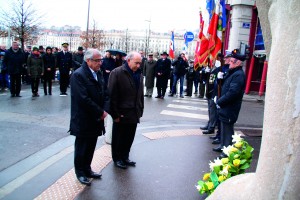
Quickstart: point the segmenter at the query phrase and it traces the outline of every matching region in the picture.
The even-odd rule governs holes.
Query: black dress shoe
[[[220,146],[213,148],[213,151],[220,152],[222,152],[222,147]]]
[[[208,130],[208,126],[203,126],[199,128],[202,130]]]
[[[77,176],[78,181],[82,184],[89,186],[91,185],[91,183],[90,179],[85,176]]]
[[[157,96],[154,98],[161,98],[161,96]]]
[[[15,97],[15,94],[11,94],[11,97]]]
[[[17,97],[22,97],[22,96],[18,94],[18,95],[15,96]]]
[[[220,139],[218,137],[214,136],[209,136],[209,138],[213,140],[218,139]]]
[[[101,173],[96,173],[92,171],[90,171],[90,173],[86,176],[89,178],[99,179],[103,176],[102,175]]]
[[[225,158],[229,157],[225,154],[223,153],[221,153],[219,157],[218,155],[219,159]]]
[[[218,139],[214,139],[216,140],[213,140],[212,144],[220,144],[220,140]]]
[[[144,97],[148,97],[148,95],[144,95]]]
[[[115,162],[115,166],[122,169],[127,169],[127,165],[121,160]]]
[[[125,162],[124,163],[129,166],[135,166],[136,164],[137,163],[128,159],[123,161]]]
[[[205,134],[214,134],[214,130],[203,130],[202,133]]]

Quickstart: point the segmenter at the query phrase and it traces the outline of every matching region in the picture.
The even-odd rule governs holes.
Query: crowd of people
[[[209,136],[213,140],[212,144],[219,144],[213,151],[221,152],[223,148],[231,144],[234,131],[234,125],[237,121],[245,88],[245,75],[242,68],[245,56],[241,55],[235,50],[231,52],[227,52],[225,56],[219,53],[216,61],[208,65],[195,69],[193,61],[187,59],[184,52],[171,62],[166,52],[161,53],[160,58],[155,59],[153,53],[149,53],[146,59],[143,52],[131,52],[126,56],[118,53],[113,56],[111,51],[107,50],[104,58],[98,49],[88,49],[84,52],[82,47],[78,47],[78,51],[74,53],[68,52],[68,43],[63,43],[60,51],[55,48],[47,47],[45,53],[42,47],[28,47],[26,52],[22,51],[17,42],[13,42],[11,49],[1,52],[1,72],[2,80],[7,80],[8,74],[10,81],[2,81],[2,87],[10,87],[11,97],[20,97],[22,77],[31,84],[32,97],[38,97],[39,83],[43,80],[44,95],[52,95],[52,82],[57,68],[59,72],[60,96],[66,96],[68,86],[71,90],[71,107],[70,134],[75,136],[75,153],[74,157],[75,173],[80,183],[87,185],[91,184],[90,178],[101,178],[101,174],[92,171],[91,164],[98,136],[105,133],[104,120],[109,113],[113,120],[111,145],[112,151],[112,157],[116,167],[125,169],[129,166],[135,166],[136,162],[129,159],[129,153],[135,136],[137,125],[143,115],[145,97],[152,98],[154,86],[158,89],[156,98],[164,99],[169,82],[170,91],[168,96],[172,97],[177,94],[177,84],[179,80],[179,97],[184,98],[184,91],[186,92],[185,96],[192,96],[194,85],[194,94],[199,94],[198,98],[206,98],[208,105],[208,113],[209,119],[206,125],[200,128],[203,134],[214,134],[216,129],[218,130],[215,136]],[[185,78],[187,84],[186,91],[183,86]],[[219,157],[227,157],[223,152]]]

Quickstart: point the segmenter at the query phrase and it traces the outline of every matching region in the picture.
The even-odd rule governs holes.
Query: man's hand
[[[222,72],[218,72],[217,77],[219,79],[223,79],[224,77],[224,73]]]
[[[104,111],[101,117],[101,120],[105,120],[104,119],[108,114],[108,113]]]

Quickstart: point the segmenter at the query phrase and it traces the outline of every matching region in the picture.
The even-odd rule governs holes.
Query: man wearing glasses
[[[104,119],[107,115],[109,107],[109,98],[106,86],[103,79],[102,74],[99,72],[102,61],[101,53],[96,49],[88,49],[85,54],[82,66],[75,71],[71,77],[70,81],[71,85],[71,109],[70,130],[70,134],[76,137],[75,141],[74,162],[76,176],[80,183],[90,186],[91,182],[90,178],[101,178],[101,174],[92,171],[91,164],[98,137],[99,136],[105,133],[104,123]]]
[[[242,68],[243,62],[246,58],[244,55],[236,54],[232,54],[230,61],[229,69],[227,73],[224,77],[224,82],[222,88],[221,95],[219,99],[215,98],[214,100],[216,104],[217,108],[219,108],[219,118],[221,125],[221,142],[219,147],[212,149],[215,151],[222,152],[222,148],[228,146],[232,144],[232,136],[234,133],[234,125],[237,121],[242,102],[243,97],[245,88],[245,74]],[[222,158],[227,156],[223,153],[219,156]],[[218,74],[219,78],[223,74]]]

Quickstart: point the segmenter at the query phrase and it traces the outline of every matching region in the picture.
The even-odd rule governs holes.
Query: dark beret
[[[246,56],[244,55],[239,54],[235,53],[237,54],[232,54],[232,57],[236,59],[241,61],[245,61],[246,60]]]

